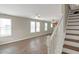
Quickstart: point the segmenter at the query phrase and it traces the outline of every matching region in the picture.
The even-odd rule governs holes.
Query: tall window
[[[30,30],[31,28],[31,33],[35,32],[35,21],[31,21],[31,27]]]
[[[1,18],[0,19],[0,37],[9,36],[11,36],[11,19]]]
[[[47,23],[45,23],[45,31],[47,31]]]
[[[51,24],[51,29],[53,26],[53,24]]]
[[[36,22],[36,32],[40,32],[40,22]]]

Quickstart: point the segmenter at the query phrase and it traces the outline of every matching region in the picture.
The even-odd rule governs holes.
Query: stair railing
[[[54,28],[53,32],[49,40],[48,47],[48,53],[51,54],[55,54],[55,47],[56,41],[55,40],[57,39],[57,35],[58,29],[62,23],[63,17],[62,18]]]

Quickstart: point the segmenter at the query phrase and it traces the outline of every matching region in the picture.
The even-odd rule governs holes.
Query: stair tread
[[[79,26],[79,25],[66,25],[69,26]]]
[[[74,19],[76,20],[67,20],[68,22],[71,21],[79,21],[79,19]]]
[[[79,43],[79,40],[77,40],[65,38],[65,42],[66,41],[76,42]]]
[[[79,48],[79,42],[74,42],[65,40],[64,43],[65,44],[70,46],[74,46]]]
[[[70,35],[79,36],[79,34],[71,33],[66,33],[66,35]]]
[[[75,25],[79,25],[79,24],[78,20],[77,22],[72,21],[74,22],[68,22],[67,25],[71,25],[69,24]]]
[[[68,20],[70,20],[79,19],[79,18],[68,18]]]
[[[75,27],[79,28],[79,26],[68,26],[65,28],[71,28]]]
[[[76,21],[68,21],[68,23],[72,23],[79,22],[78,20]]]
[[[78,17],[79,15],[79,14],[75,15],[68,15],[68,17]]]
[[[72,49],[63,48],[63,52],[65,52],[69,54],[79,54],[79,52],[78,51],[70,50]]]
[[[70,35],[66,35],[66,38],[70,39],[79,40],[79,36]]]
[[[76,19],[74,18],[79,19],[79,17],[68,17],[68,19]]]
[[[79,48],[74,46],[71,46],[64,44],[64,46],[62,47],[66,48],[76,51],[78,51],[79,53]]]
[[[79,31],[79,29],[65,29],[68,30],[72,30]]]
[[[79,31],[79,26],[67,26],[66,29],[78,29]]]
[[[77,30],[66,30],[66,33],[73,34],[79,34],[79,31]]]
[[[70,16],[75,15],[79,15],[79,14],[77,14],[69,13],[68,15]]]
[[[79,16],[79,14],[68,14],[69,17],[71,17],[74,16],[72,17]]]

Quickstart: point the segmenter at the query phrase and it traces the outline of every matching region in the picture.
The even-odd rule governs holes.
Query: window
[[[47,23],[45,23],[45,31],[47,31]]]
[[[35,21],[31,21],[31,33],[35,32]]]
[[[36,32],[40,32],[40,22],[36,22]]]
[[[53,26],[53,24],[51,24],[51,29]]]
[[[11,36],[11,19],[1,18],[0,19],[0,37],[9,36]]]

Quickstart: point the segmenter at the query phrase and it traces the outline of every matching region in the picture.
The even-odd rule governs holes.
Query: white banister
[[[56,48],[55,50],[56,46],[56,45],[58,33],[59,26],[60,27],[64,24],[62,23],[63,21],[63,16],[62,18],[54,28],[53,32],[50,38],[49,40],[48,38],[48,53],[53,54],[55,54]]]

